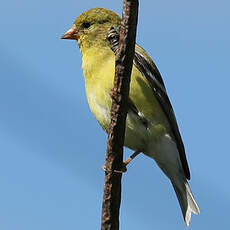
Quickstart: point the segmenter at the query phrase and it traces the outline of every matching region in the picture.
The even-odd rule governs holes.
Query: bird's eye
[[[88,22],[85,22],[82,24],[83,28],[87,28],[86,29],[90,27],[92,25]]]

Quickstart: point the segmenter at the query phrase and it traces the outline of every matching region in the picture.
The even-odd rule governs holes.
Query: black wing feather
[[[185,153],[184,145],[181,137],[177,123],[173,109],[167,94],[163,80],[160,73],[154,63],[151,63],[140,53],[135,49],[134,64],[136,67],[148,81],[156,97],[170,124],[173,136],[175,140],[179,153],[183,169],[184,169],[185,175],[187,179],[190,179],[190,172]],[[111,48],[115,54],[118,49],[119,35],[115,29],[111,28],[108,33],[108,39]]]
[[[155,95],[165,114],[169,121],[172,131],[173,135],[175,139],[184,171],[187,179],[190,179],[190,172],[185,153],[184,145],[181,137],[177,123],[173,109],[169,99],[164,85],[163,80],[158,70],[141,54],[136,51],[135,50],[134,64],[137,68],[143,75],[148,81]]]

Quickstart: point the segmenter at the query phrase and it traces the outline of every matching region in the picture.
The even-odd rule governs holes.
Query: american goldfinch
[[[191,179],[184,147],[173,110],[170,102],[161,76],[156,66],[144,49],[136,44],[134,62],[131,77],[127,119],[126,121],[125,146],[137,152],[141,152],[154,159],[163,172],[170,180],[176,193],[184,218],[186,225],[189,225],[191,218],[191,213],[200,214],[199,208],[193,196],[187,180]],[[121,19],[118,15],[111,11],[103,8],[95,8],[82,13],[76,20],[71,28],[61,38],[76,40],[79,46],[82,56],[82,67],[85,80],[85,85],[88,103],[91,110],[97,120],[104,130],[108,131],[110,120],[110,111],[112,100],[110,94],[113,84],[115,68],[115,56],[108,38],[108,33],[112,27],[115,31],[119,31]]]

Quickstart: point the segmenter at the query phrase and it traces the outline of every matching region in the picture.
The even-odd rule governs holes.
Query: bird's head
[[[78,43],[81,49],[84,47],[84,48],[88,48],[93,45],[101,46],[105,46],[107,43],[107,39],[106,41],[108,31],[112,26],[118,29],[120,25],[121,20],[119,16],[115,13],[114,12],[104,8],[93,8],[81,14],[75,21],[72,27],[60,38],[65,39],[77,40]]]

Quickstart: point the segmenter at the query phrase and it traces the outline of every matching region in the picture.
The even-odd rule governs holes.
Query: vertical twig
[[[123,155],[123,150],[125,131],[125,125],[127,113],[127,102],[129,93],[130,77],[132,69],[133,60],[135,47],[136,31],[138,12],[138,0],[124,0],[123,7],[123,11],[118,52],[116,53],[114,87],[112,91],[111,123],[109,127],[105,169],[106,167],[105,178],[104,195],[103,197],[102,214],[101,230],[119,230],[119,213],[121,198],[121,181],[122,175],[113,171],[122,169]]]

